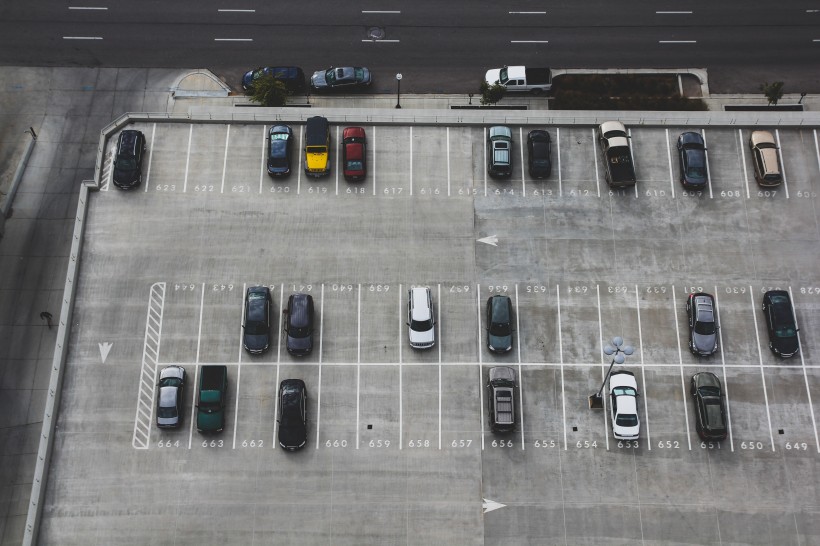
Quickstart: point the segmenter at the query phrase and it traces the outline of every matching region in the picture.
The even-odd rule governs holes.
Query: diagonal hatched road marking
[[[134,429],[132,440],[132,446],[136,449],[148,449],[150,442],[150,432],[153,419],[153,407],[154,387],[156,380],[156,373],[159,355],[166,282],[159,282],[151,285],[146,322],[146,328],[145,335]]]

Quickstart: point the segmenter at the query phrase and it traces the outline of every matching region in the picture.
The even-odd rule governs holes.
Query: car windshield
[[[634,388],[630,387],[616,387],[612,389],[612,393],[617,396],[622,395],[633,396],[637,396],[637,393]]]
[[[629,427],[638,426],[638,418],[636,414],[618,414],[616,418],[616,424],[620,426]]]
[[[363,162],[360,160],[348,160],[346,164],[346,169],[349,170],[354,171],[358,171],[363,170]]]
[[[716,397],[720,396],[720,391],[717,387],[703,386],[698,389],[702,396],[707,397]]]
[[[694,166],[690,165],[687,171],[687,176],[692,179],[705,179],[706,175],[705,168],[698,166]]]
[[[171,418],[176,417],[177,414],[175,406],[160,406],[158,410],[157,414],[159,418]]]
[[[159,385],[161,387],[175,387],[181,385],[182,383],[180,379],[175,377],[162,378]]]
[[[122,157],[122,156],[117,159],[115,169],[127,171],[136,169],[136,159],[132,157]]]
[[[508,69],[504,68],[500,70],[499,77],[499,81],[501,84],[505,84],[509,81],[508,74]]]
[[[545,167],[549,166],[549,161],[545,159],[536,159],[531,163],[536,167]]]
[[[714,322],[699,322],[701,321],[695,323],[695,333],[703,335],[710,335],[715,334],[716,330]]]
[[[791,338],[796,335],[796,331],[793,326],[789,325],[790,326],[786,326],[776,329],[775,332],[776,336],[782,338]]]
[[[410,326],[412,330],[421,332],[428,331],[433,328],[432,319],[423,320],[422,321],[416,320],[412,320]]]
[[[510,323],[491,323],[489,330],[489,333],[494,336],[507,336],[511,334],[511,327]]]
[[[311,329],[308,327],[295,327],[291,326],[288,331],[288,334],[293,338],[303,338],[309,336],[311,333]]]
[[[723,415],[721,411],[720,405],[717,403],[707,403],[706,406],[706,414],[707,422],[711,428],[724,428],[724,424]]]

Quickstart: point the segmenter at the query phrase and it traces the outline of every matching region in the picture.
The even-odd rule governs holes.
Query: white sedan
[[[637,411],[637,384],[633,373],[628,371],[616,371],[611,374],[609,380],[609,389],[611,405],[611,419],[614,438],[620,440],[633,440],[639,438],[640,428],[640,423]]]

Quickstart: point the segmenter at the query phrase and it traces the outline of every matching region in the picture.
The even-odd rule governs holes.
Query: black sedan
[[[534,130],[529,132],[527,139],[528,161],[529,175],[539,179],[549,177],[551,173],[551,139],[549,133],[543,130]]]
[[[278,411],[279,417],[278,438],[280,446],[289,451],[295,451],[305,445],[307,436],[307,418],[306,414],[307,394],[305,383],[300,379],[285,379],[280,384],[278,400]]]
[[[121,189],[133,189],[140,185],[142,180],[142,164],[146,149],[146,140],[144,135],[141,131],[128,129],[121,132],[118,138],[115,154],[113,174],[112,178],[115,186]]]
[[[310,82],[311,88],[317,91],[325,91],[339,89],[355,89],[367,87],[372,83],[370,70],[363,67],[339,67],[315,72],[312,76]]]
[[[701,134],[693,132],[684,132],[679,137],[677,142],[680,170],[680,181],[685,188],[692,189],[701,189],[706,187],[708,181],[707,174],[706,150],[703,138]]]
[[[272,177],[286,176],[290,173],[293,143],[293,132],[290,126],[284,125],[273,125],[269,131],[267,141],[268,156],[267,161],[267,172]]]
[[[186,375],[183,367],[174,365],[163,368],[160,373],[160,378],[158,384],[158,390],[156,424],[160,428],[176,428],[181,424],[183,413],[183,395]]]
[[[725,404],[725,400],[719,379],[711,372],[702,372],[692,375],[690,391],[694,399],[695,407],[696,429],[700,438],[704,440],[724,440],[727,436],[727,424]]]
[[[716,318],[715,301],[713,296],[707,293],[697,292],[688,295],[686,307],[689,329],[689,348],[697,356],[708,356],[714,354],[718,347],[718,326]]]
[[[269,348],[270,341],[272,297],[268,286],[254,286],[247,289],[245,301],[243,329],[244,329],[243,342],[244,347],[250,354],[260,354]]]
[[[769,338],[769,346],[773,353],[781,357],[790,357],[796,354],[799,348],[798,330],[789,292],[782,290],[775,290],[764,293],[762,307],[766,322]]]
[[[487,300],[487,306],[486,313],[488,337],[487,341],[490,352],[502,353],[509,352],[512,348],[512,335],[513,329],[512,325],[513,315],[513,310],[511,300],[508,296],[494,295]]]

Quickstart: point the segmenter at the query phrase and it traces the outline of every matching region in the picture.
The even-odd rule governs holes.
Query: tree
[[[502,99],[506,91],[506,87],[497,82],[490,86],[486,81],[482,81],[480,89],[482,95],[480,101],[481,105],[491,105],[496,103]]]
[[[768,101],[768,105],[777,105],[778,101],[783,97],[784,91],[783,93],[784,82],[780,81],[771,83],[766,82],[759,87]]]
[[[279,107],[284,106],[287,100],[288,92],[284,83],[276,78],[271,74],[266,74],[253,81],[253,89],[250,95],[250,100],[266,107]]]

